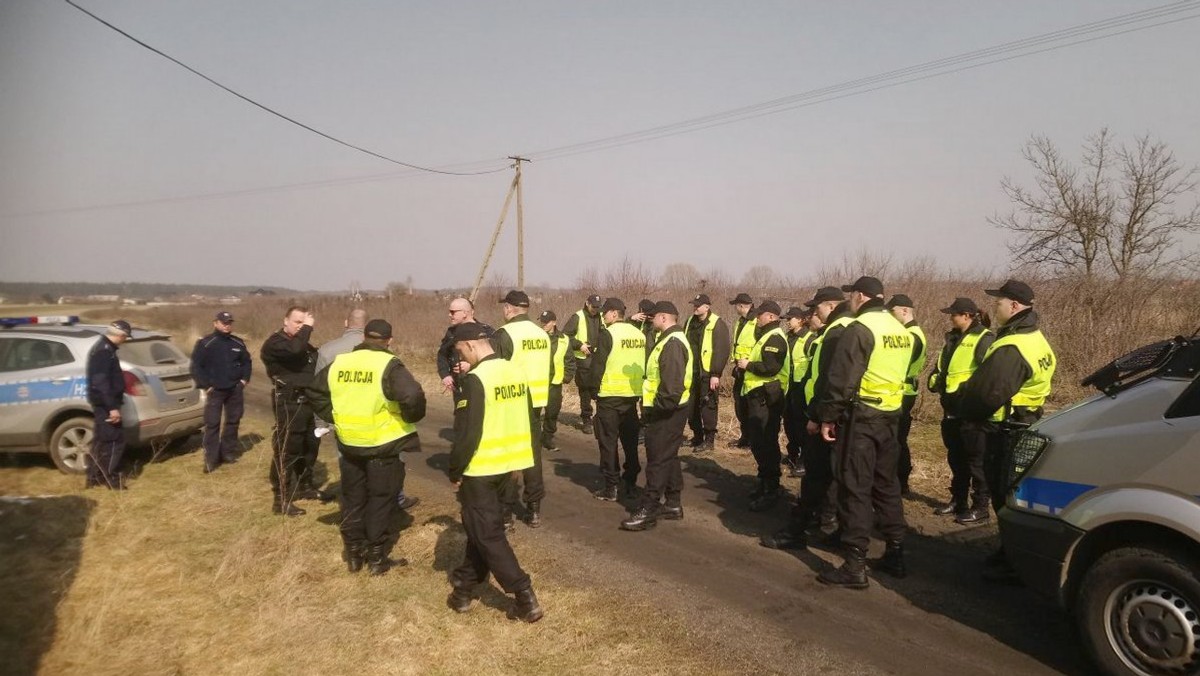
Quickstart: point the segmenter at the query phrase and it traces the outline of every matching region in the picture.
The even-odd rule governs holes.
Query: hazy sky
[[[999,180],[1029,176],[1019,151],[1031,133],[1045,134],[1073,155],[1085,136],[1107,125],[1123,142],[1148,132],[1166,141],[1186,164],[1200,163],[1200,18],[692,133],[586,154],[539,161],[539,151],[733,109],[1164,4],[1129,0],[1043,0],[859,2],[665,1],[571,2],[77,0],[103,18],[248,96],[330,134],[402,161],[429,166],[499,167],[510,153],[532,154],[524,170],[527,284],[571,285],[582,267],[604,268],[627,255],[656,271],[672,261],[722,267],[734,280],[756,263],[798,276],[863,245],[902,257],[930,254],[952,266],[1005,270],[1004,236],[984,219],[1008,208]],[[96,22],[60,0],[0,0],[0,279],[12,281],[142,281],[266,285],[329,290],[411,279],[422,288],[471,284],[511,179],[511,171],[472,178],[415,174],[298,129],[216,88]],[[515,280],[515,218],[511,216],[492,267]]]

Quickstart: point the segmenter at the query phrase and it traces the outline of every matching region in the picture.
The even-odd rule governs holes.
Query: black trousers
[[[467,589],[487,580],[490,573],[507,594],[530,588],[530,577],[521,568],[515,554],[507,540],[503,524],[504,512],[502,496],[515,492],[509,485],[512,481],[512,472],[501,475],[482,477],[464,476],[457,493],[461,508],[461,516],[467,539],[463,563],[449,573],[453,587]]]
[[[748,434],[746,430],[747,408],[746,400],[742,393],[745,372],[741,369],[735,367],[732,372],[733,378],[733,395],[732,393],[735,417],[739,424],[739,438],[744,439],[748,439]]]
[[[897,439],[898,415],[864,414],[861,410],[852,414],[850,423],[839,428],[839,443],[837,451],[839,488],[838,499],[838,514],[842,529],[842,542],[865,552],[869,544],[871,530],[876,520],[883,536],[889,541],[903,541],[906,529],[897,471],[899,448]]]
[[[396,510],[405,475],[405,466],[398,456],[363,458],[348,453],[343,445],[339,460],[341,479],[341,492],[340,496],[341,516],[340,529],[344,544],[349,548],[358,549],[369,547],[390,547],[397,535],[392,529],[392,519]]]
[[[543,448],[552,444],[554,436],[557,432],[559,415],[561,411],[563,385],[549,385],[548,402],[543,411],[541,422],[541,444]]]
[[[803,448],[808,435],[806,429],[808,419],[806,414],[803,389],[800,383],[792,382],[786,395],[783,419],[783,427],[787,438],[786,451],[794,466],[800,466]]]
[[[125,447],[125,437],[122,423],[112,423],[106,422],[110,412],[102,407],[93,407],[94,417],[94,425],[91,452],[85,459],[86,467],[86,486],[104,486],[115,489],[121,482],[120,469]]]
[[[597,397],[598,389],[591,384],[591,359],[581,360],[577,359],[575,377],[580,403],[580,412],[582,420],[590,420],[593,416],[593,405]]]
[[[771,486],[777,487],[781,476],[779,434],[784,404],[784,395],[778,383],[771,381],[751,391],[744,397],[746,409],[746,420],[743,429],[750,443],[752,453],[757,463],[757,476],[765,481]]]
[[[985,423],[983,427],[985,439],[985,452],[983,462],[983,468],[993,510],[997,512],[1004,506],[1008,490],[1006,466],[1008,438],[995,424]]]
[[[239,453],[238,436],[239,426],[244,410],[244,387],[239,383],[227,389],[212,389],[207,395],[204,413],[204,427],[203,442],[205,463],[209,467],[215,467],[223,461],[236,460]]]
[[[536,408],[532,410],[530,426],[531,434],[531,442],[534,458],[534,465],[529,468],[515,472],[513,479],[506,484],[506,491],[500,496],[510,511],[517,504],[519,496],[525,503],[540,502],[545,498],[545,490],[542,460],[542,450],[541,435],[536,433],[542,417],[543,408]]]
[[[826,520],[832,520],[836,515],[837,493],[835,445],[825,441],[819,434],[807,434],[803,446],[803,463],[806,475],[801,479],[800,490],[797,500],[792,512],[792,524],[796,529],[802,530],[813,524]]]
[[[986,509],[990,501],[990,492],[984,470],[984,459],[987,447],[987,423],[967,422],[957,418],[944,418],[941,425],[943,442],[947,450],[947,461],[952,474],[950,488],[951,500],[958,511],[965,511],[968,507],[968,497],[971,497],[970,506],[976,509]]]
[[[312,468],[317,454],[318,441],[313,434],[314,426],[314,414],[306,399],[286,391],[276,390],[273,395],[273,405],[275,420],[272,438],[273,458],[270,471],[270,481],[280,502],[291,502],[298,490],[310,484]]]
[[[913,421],[912,412],[917,399],[916,395],[903,397],[897,435],[897,439],[899,447],[898,466],[897,471],[902,492],[908,489],[910,476],[913,468],[908,440]]]
[[[682,475],[679,450],[682,443],[684,426],[690,415],[689,405],[675,411],[663,412],[651,408],[644,411],[647,424],[645,433],[646,451],[646,482],[641,498],[641,506],[655,510],[665,496],[666,505],[677,506],[681,505]]]
[[[602,397],[597,400],[597,410],[595,424],[595,435],[597,439],[600,453],[600,467],[606,486],[616,486],[620,480],[630,483],[636,482],[641,469],[638,453],[638,441],[640,424],[637,411],[638,397]],[[618,444],[624,449],[624,464],[620,464]]]
[[[719,397],[719,393],[711,391],[709,387],[710,376],[705,372],[694,376],[691,385],[690,397],[691,403],[691,412],[688,419],[690,430],[696,435],[715,435],[717,429]]]

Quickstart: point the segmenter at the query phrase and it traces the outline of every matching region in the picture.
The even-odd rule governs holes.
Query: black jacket
[[[938,359],[934,372],[936,376],[929,390],[939,393],[941,405],[945,414],[949,416],[957,416],[962,392],[962,386],[955,393],[945,393],[945,379],[953,353],[966,335],[975,334],[982,334],[974,351],[974,358],[977,363],[982,364],[984,356],[995,339],[995,335],[975,319],[965,332],[958,329],[953,329],[945,334],[945,342]]]
[[[426,401],[424,391],[398,357],[392,355],[392,359],[384,371],[380,394],[386,399],[397,402],[404,421],[415,423],[423,419],[426,413]],[[334,420],[331,395],[328,383],[329,371],[336,362],[336,357],[334,362],[322,369],[307,387],[306,392],[314,412],[322,420]],[[415,433],[377,447],[354,447],[339,443],[339,448],[346,454],[361,457],[378,457],[394,455],[402,451],[419,450],[419,441]],[[352,350],[372,350],[390,353],[386,348],[364,343]]]
[[[704,330],[714,319],[715,315],[710,312],[708,318],[701,323],[694,315],[685,322],[686,328],[686,337],[693,350],[693,364],[696,377],[706,378],[714,376],[721,376],[731,356],[731,339],[728,327],[724,320],[718,318],[713,329],[712,344],[712,357],[709,371],[705,372],[701,363],[701,354]]]
[[[248,349],[243,341],[236,336],[215,330],[211,334],[198,340],[193,349],[191,357],[191,372],[198,388],[205,390],[211,387],[220,390],[233,388],[241,381],[248,383],[251,377],[252,359]]]
[[[587,334],[592,348],[594,349],[597,344],[598,338],[601,331],[601,318],[599,312],[594,315],[590,314],[584,309],[584,313],[587,323]],[[578,327],[579,318],[577,313],[572,313],[566,320],[562,327],[562,333],[567,334],[570,338],[570,350],[578,350],[582,343],[573,337]],[[590,361],[590,358],[580,361]]]
[[[1001,347],[992,352],[960,390],[959,414],[962,419],[972,421],[986,421],[998,410],[1006,405],[1033,373],[1016,347],[1010,345]],[[996,339],[1013,334],[1034,332],[1038,327],[1038,314],[1031,308],[1014,315],[1004,326],[999,328]],[[1040,409],[1014,411],[1010,419],[1016,422],[1031,423],[1040,418],[1042,413]]]
[[[451,449],[448,470],[449,479],[454,483],[460,480],[478,448],[482,436],[486,402],[487,398],[481,381],[474,373],[468,372],[461,380],[463,397],[456,409],[454,423],[454,441]],[[525,397],[529,408],[531,435],[536,430],[540,430],[539,419],[535,418],[531,398]],[[501,359],[500,355],[494,354],[482,359],[480,363],[493,359]]]
[[[289,337],[280,329],[267,338],[260,351],[260,357],[273,384],[294,388],[305,387],[310,384],[314,373],[317,354],[317,348],[309,343],[313,327],[305,325],[298,330],[295,336]]]
[[[824,389],[814,397],[816,405],[816,420],[823,423],[839,421],[844,415],[848,415],[875,347],[874,335],[866,325],[856,322],[845,327],[830,355],[828,370],[822,369],[821,376],[826,378]],[[868,300],[859,309],[855,316],[861,316],[870,312],[888,312],[880,298]],[[864,405],[857,410],[865,415],[876,416],[899,416],[901,411],[885,412]],[[823,355],[829,349],[827,345],[822,347]]]
[[[807,402],[807,417],[811,420],[817,420],[817,404],[827,388],[829,368],[833,354],[846,326],[829,327],[834,321],[850,314],[848,301],[837,305],[826,319],[825,325],[817,335],[822,337],[820,359],[815,366],[810,364],[809,371],[810,376],[814,367],[817,369],[818,376],[813,386],[813,395],[812,400]],[[806,386],[808,375],[800,385]]]
[[[87,362],[87,397],[89,404],[107,411],[119,410],[123,404],[125,387],[124,378],[117,354],[118,347],[106,336],[101,336],[100,341],[90,350]]]
[[[659,384],[654,396],[652,407],[643,410],[643,416],[651,418],[658,412],[667,413],[681,409],[680,400],[685,390],[689,388],[692,374],[686,373],[688,356],[686,348],[679,341],[667,339],[672,334],[683,332],[677,324],[663,332],[658,341],[667,340],[658,356],[659,374]]]
[[[447,376],[453,376],[458,380],[458,375],[452,372],[452,367],[460,361],[459,356],[455,348],[454,331],[454,326],[448,326],[440,344],[437,354],[437,370],[440,378],[444,378]],[[491,332],[493,328],[479,321],[479,325]]]

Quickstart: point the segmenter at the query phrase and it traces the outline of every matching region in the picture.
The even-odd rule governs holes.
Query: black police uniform
[[[533,518],[533,513],[545,497],[545,486],[543,473],[541,435],[532,432],[538,429],[543,409],[539,407],[532,410],[534,416],[531,429],[532,443],[534,455],[534,466],[521,471],[520,476],[524,485],[521,497],[528,507],[527,518]],[[511,360],[515,349],[511,337],[503,325],[493,333],[492,344],[497,354],[507,360]],[[507,497],[508,504],[515,506],[517,501],[519,484],[516,482],[511,483],[512,491]],[[516,322],[533,322],[527,314],[520,314],[505,322],[509,324]],[[554,359],[550,358],[548,366],[548,379],[552,375]]]
[[[318,349],[309,343],[313,327],[304,325],[291,338],[281,329],[268,337],[261,348],[260,357],[273,384],[273,407],[275,422],[272,441],[274,456],[270,472],[270,478],[275,494],[275,510],[287,511],[293,501],[315,492],[312,473],[316,460],[318,444],[314,433],[314,415],[304,389],[312,383]]]
[[[421,448],[419,436],[415,432],[381,445],[369,447],[353,446],[338,440],[341,485],[340,500],[341,516],[340,529],[345,549],[345,558],[352,571],[360,568],[364,559],[370,563],[372,574],[380,574],[387,569],[390,553],[398,537],[393,517],[398,509],[398,496],[403,486],[406,472],[404,463],[398,455],[402,452],[419,452]],[[424,391],[398,357],[394,356],[384,371],[379,393],[384,399],[397,402],[404,421],[415,424],[426,416],[426,400]],[[335,420],[328,379],[332,363],[316,374],[311,385],[306,389],[313,411],[324,420]],[[363,343],[353,350],[373,350],[391,353],[386,347]]]
[[[744,370],[735,365],[732,370],[733,384],[733,400],[735,417],[739,425],[739,438],[733,443],[738,447],[748,447],[750,442],[748,433],[746,429],[747,421],[747,403],[742,392],[744,380]],[[752,324],[748,330],[754,331],[757,327],[753,326],[756,319],[752,316],[738,318],[734,326],[731,340],[735,340],[740,335],[743,328],[746,324]]]
[[[593,409],[598,389],[598,380],[591,376],[591,370],[595,362],[594,355],[589,355],[582,359],[576,359],[575,364],[576,382],[580,400],[580,415],[585,428],[592,426]],[[587,332],[592,350],[595,350],[600,332],[602,323],[599,311],[594,314],[589,313],[585,307],[583,311],[587,325]],[[579,320],[578,313],[572,313],[566,320],[562,327],[562,332],[570,337],[570,350],[577,351],[583,344],[574,337],[577,331]],[[567,358],[575,358],[573,354]]]
[[[743,395],[746,419],[743,429],[747,435],[757,466],[759,485],[752,497],[751,509],[756,511],[768,509],[773,506],[778,496],[781,472],[780,467],[781,457],[779,443],[779,435],[784,405],[784,393],[778,381],[773,379],[786,367],[789,358],[786,336],[772,335],[764,344],[760,357],[761,361],[752,361],[747,366],[746,371],[771,380]],[[756,341],[781,325],[777,320],[755,328]]]
[[[86,459],[86,487],[103,486],[113,489],[124,487],[120,469],[125,447],[125,438],[122,422],[111,423],[107,420],[112,410],[120,410],[124,400],[124,378],[117,354],[118,347],[106,336],[102,336],[89,353],[87,364],[87,400],[93,406],[94,418],[93,442],[90,455]]]
[[[439,378],[443,379],[450,375],[454,380],[453,399],[456,404],[461,400],[461,375],[453,371],[454,366],[460,362],[460,358],[455,348],[454,332],[455,324],[447,327],[437,352],[436,361]],[[482,322],[474,322],[489,333],[495,332],[493,328]]]
[[[955,515],[964,515],[970,508],[986,512],[991,497],[983,467],[987,436],[984,422],[978,421],[963,421],[959,405],[965,383],[952,393],[945,392],[945,378],[952,356],[966,335],[982,333],[974,350],[974,361],[980,365],[996,336],[975,319],[965,332],[955,328],[945,334],[945,344],[939,356],[937,368],[938,376],[931,390],[938,393],[944,414],[941,424],[942,439],[947,451],[947,463],[951,472],[951,509]]]
[[[786,437],[786,455],[794,471],[803,467],[803,449],[807,432],[807,420],[804,393],[802,385],[803,373],[798,380],[794,373],[786,397],[783,419],[783,425]],[[789,360],[799,341],[801,351],[808,355],[816,334],[806,328],[797,333],[788,332],[789,368],[794,363]]]
[[[721,377],[729,360],[731,351],[731,339],[727,324],[710,312],[705,321],[700,321],[693,315],[686,321],[686,337],[693,351],[693,374],[691,382],[691,402],[692,412],[689,418],[689,427],[693,435],[692,446],[710,450],[714,449],[718,420],[719,391],[712,391],[709,386],[711,377]],[[707,370],[702,363],[702,347],[706,327],[714,321],[711,362]]]
[[[600,451],[601,471],[605,486],[595,497],[609,499],[620,480],[628,494],[632,495],[642,468],[638,453],[640,425],[638,414],[639,396],[598,396],[596,400],[596,423],[594,431]],[[594,391],[598,393],[613,346],[612,334],[605,327],[600,331],[594,353],[594,360],[589,373]],[[620,462],[618,444],[624,452],[624,461]],[[625,322],[635,326],[634,322]]]
[[[214,329],[212,334],[198,340],[193,349],[191,359],[191,371],[197,387],[207,392],[204,419],[205,426],[203,440],[205,468],[210,471],[223,463],[236,461],[239,455],[238,434],[239,426],[244,410],[244,383],[249,383],[252,371],[252,357],[243,339]],[[222,412],[225,419],[222,429]]]
[[[899,447],[898,474],[902,495],[909,491],[909,480],[913,467],[911,456],[911,451],[908,440],[913,422],[912,412],[916,404],[917,394],[903,396],[897,436]],[[917,334],[912,334],[914,359],[923,353],[925,347],[921,338]],[[906,328],[918,325],[915,320],[904,325]]]
[[[576,361],[570,353],[564,355],[563,364],[562,384],[551,383],[548,392],[547,404],[543,411],[541,433],[541,446],[543,450],[557,451],[554,438],[558,428],[558,420],[561,410],[564,385],[568,384],[574,379]],[[549,334],[551,355],[555,354],[559,348],[559,344],[565,341],[569,343],[570,338],[561,332],[557,330]],[[552,357],[551,366],[551,382],[560,374],[556,373],[556,365]]]

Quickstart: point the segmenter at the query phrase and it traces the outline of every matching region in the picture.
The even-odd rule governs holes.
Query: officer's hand
[[[213,390],[214,389],[211,385],[210,387],[206,388],[205,392],[208,394],[210,394]]]
[[[112,424],[116,424],[121,422],[121,413],[119,409],[109,410],[109,416],[105,421]]]
[[[454,489],[456,492],[460,489],[462,481],[461,480],[453,482]]]
[[[458,363],[457,369],[459,374],[463,374],[467,373],[470,369],[470,363],[463,361]]]
[[[738,368],[745,370],[749,363],[750,359],[738,359],[735,363]]]
[[[444,387],[444,392],[449,392],[453,390],[454,380],[452,376],[447,376],[441,380]]]
[[[806,428],[806,432],[810,435],[816,435],[820,430],[818,423],[814,421],[808,421]]]
[[[638,322],[644,321],[646,318],[646,314],[642,312],[638,312],[631,316],[630,319],[631,321]]]
[[[721,378],[718,376],[712,376],[709,380],[709,390],[715,392],[719,390]]]
[[[240,380],[241,385],[244,387],[248,385],[248,382],[245,380]]]
[[[304,319],[303,324],[310,327],[314,326],[315,321],[314,316],[312,312],[307,312]]]
[[[821,435],[824,440],[831,443],[836,441],[836,423],[823,422],[820,426]]]
[[[582,352],[586,355],[591,355],[592,351],[590,344],[585,343],[581,345],[580,350]]]

